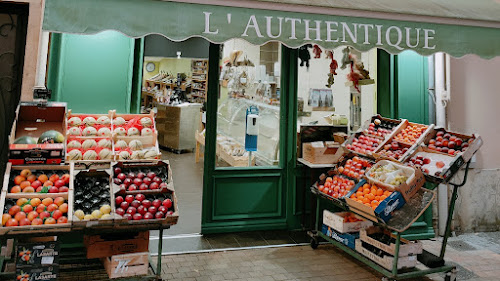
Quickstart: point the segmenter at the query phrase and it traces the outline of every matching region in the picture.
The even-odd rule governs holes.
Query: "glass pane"
[[[298,79],[298,110],[297,131],[301,132],[299,140],[303,143],[317,141],[334,141],[333,133],[338,132],[348,133],[357,130],[367,120],[376,113],[376,85],[374,80],[376,73],[376,50],[360,53],[351,48],[340,47],[333,50],[333,57],[326,55],[329,50],[321,49],[321,54],[316,58],[317,48],[306,48],[310,55],[309,66],[300,66],[301,60],[299,60]],[[355,87],[350,79],[353,75],[349,62],[342,68],[344,57],[350,54],[359,67],[364,67],[371,79],[361,79]],[[303,47],[299,53],[299,57],[304,57],[305,51]],[[305,157],[300,147],[298,157]],[[334,70],[335,63],[339,66]],[[322,150],[309,150],[313,152]],[[361,71],[364,75],[366,72]]]
[[[279,43],[273,42],[260,46],[256,46],[239,39],[234,39],[224,43],[222,53],[222,69],[220,77],[220,93],[218,101],[217,124],[217,148],[216,167],[222,167],[275,166],[279,165],[280,101],[280,65],[281,48]]]

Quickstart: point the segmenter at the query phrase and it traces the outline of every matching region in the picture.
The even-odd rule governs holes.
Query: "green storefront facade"
[[[500,29],[473,25],[460,25],[398,20],[290,12],[274,10],[197,4],[172,1],[138,0],[85,0],[46,0],[44,30],[53,32],[47,86],[55,91],[55,98],[78,104],[83,108],[99,111],[99,105],[90,108],[81,101],[91,100],[96,95],[108,94],[111,102],[115,102],[122,112],[138,112],[142,72],[143,36],[154,33],[161,34],[174,41],[181,41],[194,36],[202,37],[211,42],[209,49],[209,74],[219,74],[220,44],[232,38],[242,38],[257,46],[270,41],[280,41],[283,45],[281,56],[280,143],[279,165],[274,167],[232,168],[216,168],[217,100],[219,93],[219,75],[208,75],[207,119],[204,170],[202,233],[226,232],[271,229],[301,229],[302,205],[310,201],[302,196],[302,190],[312,179],[306,175],[303,166],[297,164],[297,109],[298,47],[306,43],[315,43],[326,49],[350,45],[361,52],[380,47],[378,72],[381,77],[377,92],[379,112],[388,117],[407,118],[427,124],[426,113],[426,73],[405,80],[405,74],[427,69],[425,58],[417,55],[396,55],[402,51],[411,50],[425,56],[442,51],[458,57],[472,52],[486,59],[500,55]],[[105,88],[82,85],[77,92],[67,88],[78,84],[78,70],[95,72],[96,79],[102,74],[112,72],[108,79],[121,84],[127,89]],[[104,65],[98,69],[67,69],[67,61],[85,53],[92,56],[92,52],[116,60],[116,64]],[[94,50],[72,34],[95,34],[105,30],[116,30],[128,36],[121,35],[106,43],[117,45],[102,46]],[[409,233],[411,239],[435,236],[432,227],[432,212],[427,212]],[[411,99],[412,107],[397,100]],[[168,21],[152,20],[167,17]],[[123,98],[124,91],[132,94]],[[110,48],[116,52],[105,53]]]

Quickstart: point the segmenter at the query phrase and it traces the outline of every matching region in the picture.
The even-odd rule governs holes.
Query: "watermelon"
[[[28,136],[22,136],[24,137],[20,137],[14,140],[14,144],[36,144],[37,142],[35,138]]]
[[[45,132],[39,137],[38,142],[38,144],[51,143],[63,143],[64,141],[64,136],[59,132],[54,130],[50,130]]]

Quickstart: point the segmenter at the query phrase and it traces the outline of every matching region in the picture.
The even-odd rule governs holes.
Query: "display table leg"
[[[400,245],[401,233],[399,232],[398,231],[396,241],[394,258],[393,262],[392,275],[395,276],[397,275],[398,271],[398,262]]]
[[[163,237],[163,228],[160,228],[159,233],[158,253],[157,262],[157,270],[156,275],[158,280],[162,280],[161,276],[162,256]]]

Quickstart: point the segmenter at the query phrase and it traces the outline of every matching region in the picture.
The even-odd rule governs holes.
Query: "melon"
[[[63,143],[65,140],[64,135],[63,135],[59,132],[54,130],[50,130],[45,132],[39,137],[38,142],[38,144],[49,143]]]
[[[37,143],[35,138],[28,136],[22,136],[24,137],[20,137],[14,140],[14,144],[35,144]]]

